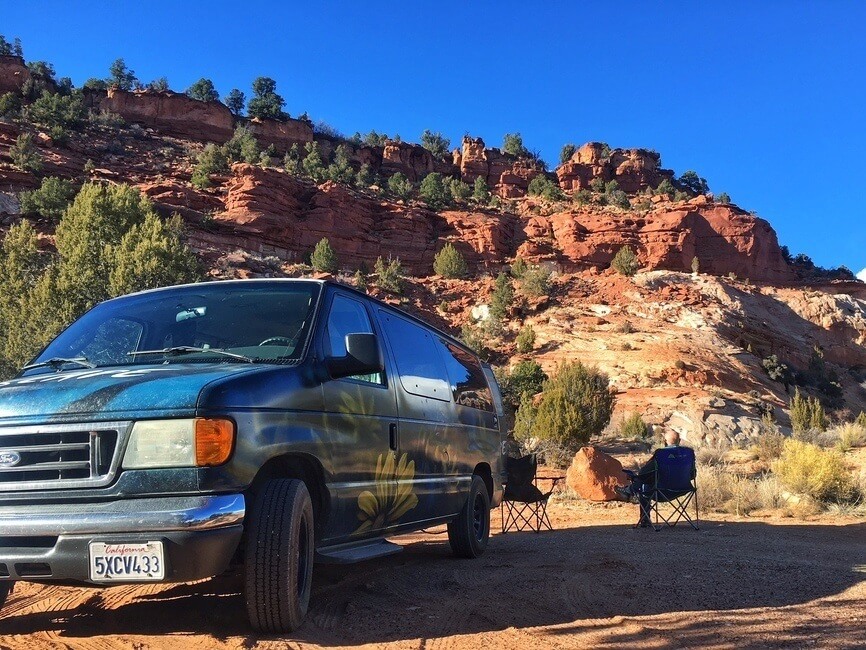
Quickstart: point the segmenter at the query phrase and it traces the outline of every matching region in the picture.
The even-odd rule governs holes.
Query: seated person
[[[649,495],[655,483],[656,466],[655,461],[655,452],[652,457],[640,467],[637,473],[627,472],[630,476],[632,483],[628,486],[615,488],[616,492],[627,501],[637,501],[640,505],[640,517],[638,526],[645,527],[650,525],[649,514]],[[680,437],[676,431],[668,429],[664,435],[666,448],[679,447]]]

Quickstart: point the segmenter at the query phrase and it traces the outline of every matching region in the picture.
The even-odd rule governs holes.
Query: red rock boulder
[[[24,62],[20,57],[4,55],[0,57],[0,94],[11,92],[15,93],[19,92],[24,83],[30,78],[30,73]]]
[[[583,447],[576,454],[567,472],[566,484],[582,498],[592,501],[608,501],[619,500],[619,496],[615,490],[615,486],[626,486],[629,482],[619,461],[594,447]]]
[[[305,144],[313,141],[313,128],[309,123],[303,120],[289,119],[283,121],[271,119],[252,118],[249,122],[249,129],[263,147],[273,144],[278,153],[285,154],[293,144],[298,144],[303,157],[304,153],[303,148]]]

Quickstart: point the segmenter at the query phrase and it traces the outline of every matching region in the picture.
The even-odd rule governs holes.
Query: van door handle
[[[398,446],[398,437],[397,424],[392,422],[389,426],[389,445],[392,450],[396,451]]]

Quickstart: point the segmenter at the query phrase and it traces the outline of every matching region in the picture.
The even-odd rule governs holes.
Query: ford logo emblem
[[[19,464],[21,460],[21,457],[19,453],[15,451],[2,451],[0,454],[0,468],[10,468],[15,466]]]

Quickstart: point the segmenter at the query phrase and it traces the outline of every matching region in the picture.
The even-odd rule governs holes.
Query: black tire
[[[488,544],[490,529],[490,499],[485,482],[480,476],[474,475],[472,479],[469,496],[459,515],[448,524],[448,537],[452,550],[456,556],[464,558],[477,558],[483,554]]]
[[[272,633],[292,632],[302,624],[307,612],[310,598],[314,552],[314,536],[312,503],[306,486],[301,480],[273,479],[267,482],[256,498],[246,539],[244,564],[246,605],[250,623],[257,631]]]
[[[8,581],[0,581],[0,614],[2,614],[2,609],[5,603],[8,596],[11,592],[14,586],[14,582]]]

